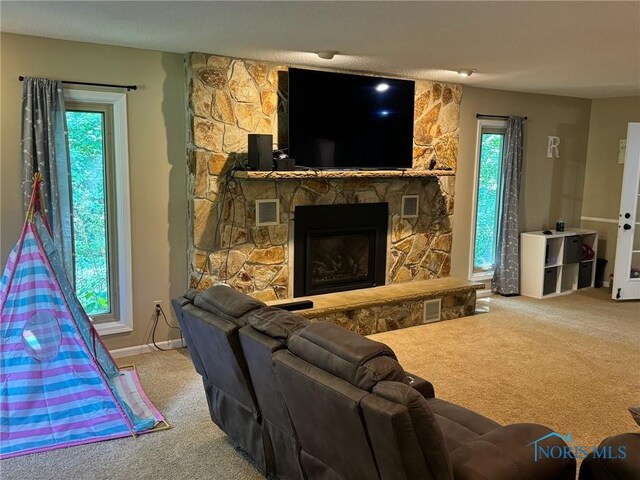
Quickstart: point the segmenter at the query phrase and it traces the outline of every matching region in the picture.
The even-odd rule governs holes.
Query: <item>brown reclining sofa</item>
[[[223,285],[217,285],[203,292],[189,290],[173,304],[196,371],[201,375],[212,419],[234,443],[248,454],[263,473],[283,479],[376,480],[575,480],[574,459],[534,459],[532,443],[553,432],[546,427],[534,424],[514,424],[504,426],[462,407],[436,397],[431,383],[403,371],[390,347],[327,322],[311,323],[299,315],[272,307]],[[566,444],[555,435],[541,441],[548,447],[564,448]]]
[[[640,433],[631,432],[612,436],[604,439],[597,448],[600,454],[596,454],[595,450],[590,453],[583,461],[580,468],[579,480],[636,480],[640,479]],[[619,458],[612,458],[620,455],[621,448],[625,449],[623,459]],[[608,458],[603,458],[604,453]]]

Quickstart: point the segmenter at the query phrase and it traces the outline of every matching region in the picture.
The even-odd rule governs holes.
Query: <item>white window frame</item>
[[[473,189],[470,236],[471,240],[469,248],[469,265],[468,278],[473,281],[487,281],[493,279],[494,271],[478,272],[474,272],[475,247],[476,239],[476,230],[477,208],[479,184],[480,162],[480,157],[482,145],[482,134],[483,128],[507,128],[507,120],[501,120],[479,119],[477,123],[476,145]]]
[[[84,103],[103,104],[111,105],[113,110],[115,208],[118,275],[118,312],[114,312],[114,321],[93,324],[101,336],[130,332],[133,330],[132,289],[130,205],[128,139],[127,116],[127,103],[126,94],[121,92],[107,92],[64,88],[65,101]]]

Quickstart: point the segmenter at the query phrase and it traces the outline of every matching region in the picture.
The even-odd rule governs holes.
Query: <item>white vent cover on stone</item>
[[[425,300],[424,303],[424,312],[423,323],[428,323],[440,321],[441,313],[441,299]]]
[[[262,226],[279,225],[279,199],[266,199],[264,200],[256,200],[256,226]]]
[[[417,218],[419,211],[419,195],[402,195],[402,203],[401,218]]]

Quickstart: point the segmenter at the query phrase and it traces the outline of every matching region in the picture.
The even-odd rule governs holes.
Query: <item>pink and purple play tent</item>
[[[61,259],[54,246],[45,221],[38,211],[39,180],[36,180],[30,209],[19,241],[10,254],[0,285],[0,458],[144,433],[154,428],[165,420],[148,400],[141,387],[135,370],[119,370],[79,302],[63,271]]]

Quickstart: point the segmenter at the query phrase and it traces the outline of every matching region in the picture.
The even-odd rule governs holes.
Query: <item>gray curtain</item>
[[[501,205],[499,220],[496,250],[496,262],[492,284],[492,292],[504,295],[516,295],[520,293],[519,228],[519,201],[523,156],[523,117],[509,117],[505,141],[505,156],[502,167],[501,176]]]
[[[22,132],[21,145],[23,165],[23,195],[25,212],[28,207],[32,188],[32,178],[35,172],[40,172],[43,178],[43,183],[41,192],[42,210],[50,226],[53,240],[63,260],[63,265],[70,283],[74,286],[73,247],[73,231],[71,189],[71,180],[66,128],[65,109],[62,85],[60,81],[26,77],[23,82],[22,109]]]

